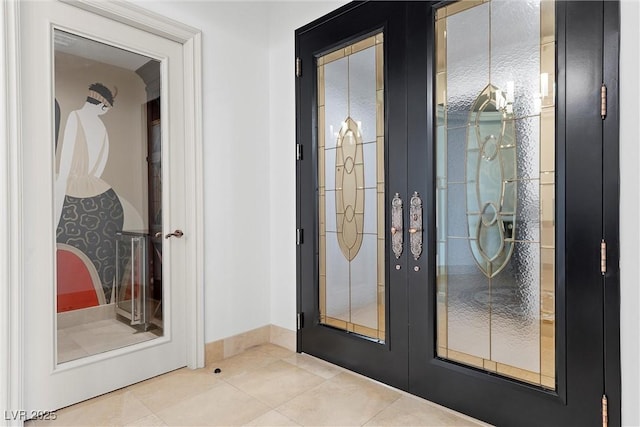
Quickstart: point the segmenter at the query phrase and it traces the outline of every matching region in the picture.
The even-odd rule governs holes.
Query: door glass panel
[[[487,0],[458,2],[439,9],[436,16],[436,150],[437,172],[436,210],[437,214],[437,353],[440,357],[551,389],[556,387],[555,360],[555,6],[552,1],[529,0],[525,1]]]
[[[161,136],[160,129],[160,63],[156,60],[56,29],[54,33],[55,88],[55,121],[56,175],[54,181],[56,240],[57,362],[62,363],[163,336],[162,303],[162,238],[155,236],[162,224]]]
[[[321,323],[380,341],[385,340],[385,295],[384,184],[383,37],[379,33],[317,58],[318,142],[319,294]]]

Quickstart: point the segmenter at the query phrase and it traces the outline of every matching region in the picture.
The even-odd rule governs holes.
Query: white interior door
[[[24,407],[26,411],[54,410],[189,364],[186,309],[190,262],[186,262],[189,237],[185,183],[185,119],[183,53],[182,44],[57,1],[20,2],[22,141],[22,190],[25,322],[24,349],[25,364]],[[72,288],[84,273],[87,283],[94,283],[97,302],[68,302],[59,290],[63,274],[69,273]],[[110,249],[77,247],[73,241],[94,239],[93,231],[103,220],[112,222],[106,227]],[[147,184],[153,160],[162,162],[155,181],[163,183],[160,199],[140,190]],[[163,242],[157,255],[162,259],[160,276],[156,275],[156,291],[162,293],[161,303],[154,302],[148,286],[160,264],[148,262],[157,248],[148,242]],[[78,209],[92,209],[96,205],[103,210],[67,227],[61,227],[63,217]],[[144,66],[151,67],[160,80],[155,89],[142,77]],[[61,252],[70,256],[82,268],[69,272],[69,264],[61,264]],[[154,89],[159,119],[151,119],[148,102]],[[130,313],[116,319],[115,308],[123,300]],[[126,337],[110,347],[104,343],[123,331]],[[176,229],[184,229],[184,237],[162,238]],[[82,289],[78,294],[94,296],[91,289]],[[148,302],[145,315],[139,302]],[[87,87],[87,81],[103,85]],[[82,95],[74,87],[82,83]],[[102,257],[104,264],[92,261]],[[71,340],[71,330],[78,334]]]

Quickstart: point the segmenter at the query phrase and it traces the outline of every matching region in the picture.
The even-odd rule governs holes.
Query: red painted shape
[[[83,260],[70,251],[57,249],[57,312],[63,312],[100,305],[94,286],[91,276],[88,269]]]

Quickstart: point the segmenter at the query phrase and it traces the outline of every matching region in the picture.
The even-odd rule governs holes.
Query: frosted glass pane
[[[492,283],[491,298],[492,302],[491,337],[492,360],[535,372],[540,372],[540,256],[537,244],[525,243],[516,243],[514,251],[509,266],[493,279]]]
[[[363,144],[364,164],[364,188],[375,188],[377,179],[376,172],[377,174],[376,167],[377,169],[376,156],[377,156],[376,143]]]
[[[375,141],[376,137],[376,78],[375,55],[375,47],[371,47],[349,56],[349,114],[360,126],[362,137],[364,143]]]
[[[547,0],[541,17],[540,0],[490,0],[471,4],[463,1],[452,3],[446,10],[456,10],[455,15],[438,13],[437,34],[443,36],[446,27],[446,43],[436,43],[439,74],[436,78],[436,110],[437,120],[435,161],[437,169],[436,198],[438,312],[437,316],[438,356],[550,388],[555,388],[555,279],[554,275],[555,213],[555,131],[554,114],[555,83],[554,2]],[[446,109],[438,113],[441,92],[446,94]]]
[[[377,202],[376,189],[367,189],[364,193],[365,200],[364,201],[364,225],[363,232],[373,234],[376,238],[377,228]]]
[[[467,230],[467,221],[465,207],[465,184],[449,184],[447,198],[447,219],[448,225],[447,236],[461,237],[464,238],[468,237]]]
[[[539,0],[525,0],[521,1],[503,0],[492,0],[491,8],[491,83],[505,92],[511,83],[514,87],[514,94],[513,110],[516,118],[540,113],[540,13]]]
[[[490,50],[489,17],[489,4],[487,3],[447,18],[447,118],[447,127],[463,126],[467,123],[469,112],[477,96],[489,82],[489,54]]]
[[[348,86],[349,82],[348,75],[348,58],[342,58],[324,65],[325,89],[325,146],[328,148],[335,147],[342,124],[348,116]]]
[[[450,349],[458,351],[482,358],[490,358],[490,308],[489,281],[477,267],[470,252],[468,241],[461,239],[448,239],[448,266],[447,271],[448,293],[448,308],[447,312],[448,326],[448,345]]]
[[[519,181],[517,184],[517,193],[516,228],[516,240],[539,242],[540,238],[540,188],[538,179],[531,181]]]
[[[440,178],[446,178],[446,142],[446,130],[444,126],[438,126],[436,130],[436,141],[437,147],[436,151],[437,163],[437,175],[439,179],[438,185],[440,185]]]
[[[336,149],[329,149],[325,151],[325,187],[326,190],[335,190],[335,176],[336,164],[335,166],[336,158]],[[319,172],[322,173],[322,171]]]
[[[351,263],[351,322],[375,329],[377,328],[377,243],[376,236],[372,235],[365,235],[359,253]]]
[[[337,232],[336,219],[335,198],[336,196],[335,191],[328,190],[330,191],[325,191],[325,227],[327,232]]]
[[[515,121],[516,137],[518,146],[517,155],[517,171],[519,179],[538,179],[540,168],[540,120],[538,116]]]
[[[447,226],[447,189],[437,189],[437,219],[436,223],[437,225],[437,239],[441,242],[446,240],[448,235]]]
[[[336,233],[326,232],[326,313],[328,316],[348,321],[349,319],[349,280],[349,263],[342,253],[338,244]]]
[[[446,143],[447,151],[447,177],[449,182],[465,182],[465,153],[466,147],[467,127],[460,127],[462,128],[449,129],[447,132],[447,139]]]

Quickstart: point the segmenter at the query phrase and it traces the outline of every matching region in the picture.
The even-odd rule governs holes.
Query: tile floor
[[[57,411],[57,421],[29,421],[26,426],[217,426],[467,426],[480,426],[484,424],[424,400],[373,381],[310,356],[296,353],[272,344],[263,344],[199,370],[181,369]],[[222,373],[214,374],[214,368],[220,368]]]

